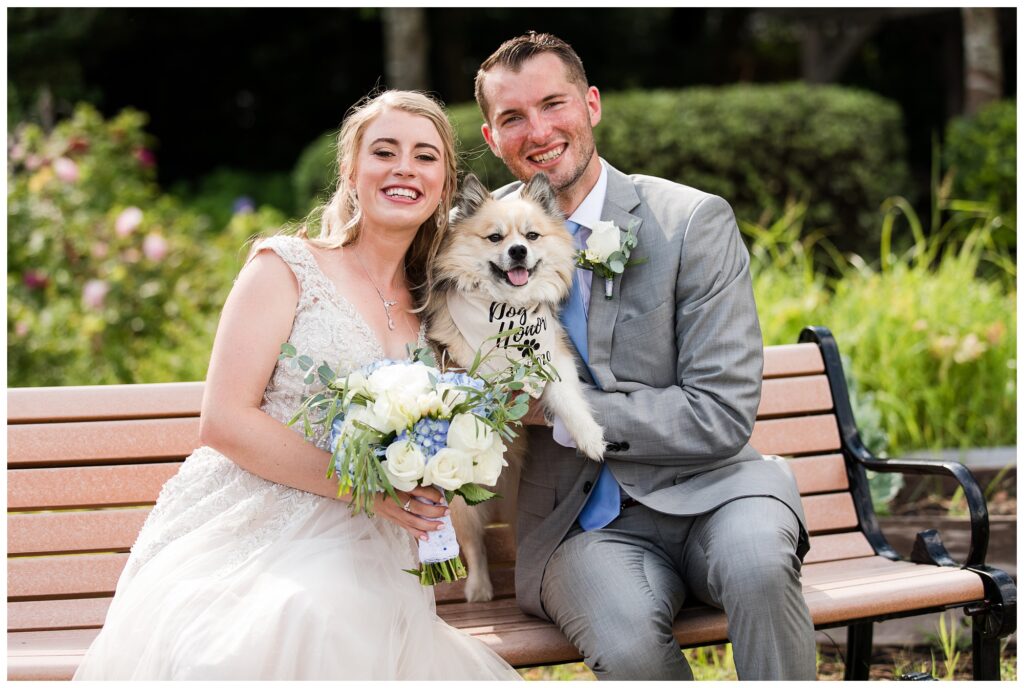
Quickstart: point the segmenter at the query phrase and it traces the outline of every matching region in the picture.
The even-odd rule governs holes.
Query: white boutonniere
[[[626,267],[643,263],[643,260],[629,260],[632,249],[638,244],[635,230],[637,223],[632,224],[624,234],[614,222],[599,221],[591,228],[591,233],[586,242],[585,248],[576,252],[576,263],[577,267],[593,271],[597,275],[605,279],[605,299],[612,299],[613,280],[615,275],[623,273]]]

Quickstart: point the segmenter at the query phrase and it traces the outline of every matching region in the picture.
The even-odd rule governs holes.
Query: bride
[[[164,487],[133,548],[102,629],[75,674],[75,679],[517,679],[519,675],[484,644],[455,630],[436,616],[432,590],[402,570],[416,567],[415,538],[425,538],[445,509],[433,487],[398,493],[405,508],[382,495],[371,518],[350,513],[333,480],[326,478],[326,436],[307,442],[299,428],[285,426],[306,393],[301,373],[277,361],[282,341],[342,372],[385,358],[404,358],[407,344],[424,345],[423,329],[411,311],[423,301],[427,266],[445,229],[457,182],[453,131],[440,105],[416,92],[390,91],[356,105],[343,124],[338,141],[339,186],[324,210],[320,239],[278,235],[257,245],[226,301],[214,343],[201,411],[201,446]]]

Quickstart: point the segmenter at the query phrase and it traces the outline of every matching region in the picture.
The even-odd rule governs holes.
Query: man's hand
[[[552,424],[545,418],[544,408],[539,399],[531,398],[529,406],[529,410],[525,416],[521,419],[524,425],[536,425],[550,427]]]

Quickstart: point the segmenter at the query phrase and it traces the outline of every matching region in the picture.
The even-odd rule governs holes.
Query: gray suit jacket
[[[730,207],[722,198],[662,179],[640,175],[627,176],[609,166],[607,194],[601,218],[625,230],[634,225],[639,240],[632,257],[647,260],[615,278],[612,301],[604,298],[604,279],[594,276],[588,321],[589,363],[600,389],[594,386],[588,369],[578,360],[578,375],[589,384],[585,393],[608,440],[628,445],[606,455],[607,464],[625,492],[653,510],[678,515],[699,515],[736,498],[761,495],[777,498],[789,506],[800,520],[802,533],[798,553],[802,559],[809,546],[800,497],[791,473],[781,462],[766,460],[748,444],[760,398],[763,348],[749,274],[749,258]],[[550,428],[530,427],[530,455],[520,484],[516,573],[517,598],[524,612],[547,618],[541,603],[540,584],[549,558],[577,518],[601,466],[552,441]],[[498,198],[517,190],[518,182],[494,192]]]

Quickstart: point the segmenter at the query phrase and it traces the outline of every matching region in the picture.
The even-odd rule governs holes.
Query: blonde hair
[[[433,123],[442,141],[445,168],[445,179],[438,208],[420,227],[405,257],[405,269],[408,285],[416,303],[422,303],[428,275],[428,267],[435,257],[442,238],[448,226],[448,218],[458,185],[456,147],[454,130],[442,106],[428,95],[415,91],[389,90],[376,95],[368,95],[351,108],[345,118],[337,138],[337,151],[338,185],[330,199],[320,210],[320,235],[310,239],[311,243],[324,248],[337,248],[350,244],[359,238],[361,226],[361,210],[352,181],[355,171],[357,155],[366,127],[385,110],[396,110],[427,118]]]

